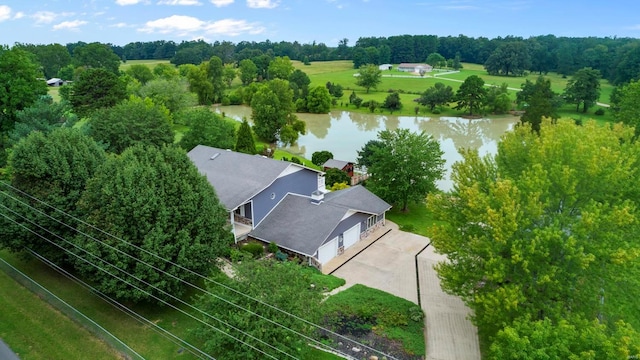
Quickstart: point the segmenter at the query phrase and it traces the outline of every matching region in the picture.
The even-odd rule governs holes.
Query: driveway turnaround
[[[350,249],[339,258],[343,263],[331,263],[332,275],[345,279],[346,283],[342,290],[357,283],[388,292],[418,304],[418,274],[420,283],[420,300],[425,317],[427,360],[481,360],[476,327],[466,318],[470,311],[459,298],[444,293],[440,287],[440,282],[432,266],[446,258],[435,253],[428,238],[398,230],[397,224],[387,221],[383,231],[377,236],[373,237],[362,244],[356,244],[357,249]],[[418,272],[416,270],[416,259],[418,266]]]

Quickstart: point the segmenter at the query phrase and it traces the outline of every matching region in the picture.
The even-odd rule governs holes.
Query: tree
[[[220,103],[224,95],[225,85],[224,70],[224,66],[221,59],[216,56],[212,56],[207,64],[206,73],[207,77],[211,84],[211,101],[214,103]]]
[[[254,124],[254,130],[259,137],[269,142],[280,141],[285,144],[291,144],[295,142],[300,134],[305,134],[305,123],[297,118],[293,112],[294,108],[293,99],[293,93],[289,86],[288,80],[275,79],[267,82],[259,88],[253,96],[251,101],[252,117]]]
[[[583,104],[583,113],[586,113],[589,107],[597,101],[600,95],[600,72],[591,68],[584,68],[577,71],[568,82],[564,92],[564,96],[568,103],[576,103],[576,111],[579,111],[580,105]]]
[[[71,88],[69,100],[75,111],[78,116],[83,117],[87,116],[98,109],[113,106],[126,98],[126,87],[123,81],[114,74],[102,68],[90,68],[80,74],[77,81],[75,81]]]
[[[446,66],[446,60],[441,54],[437,53],[430,53],[426,59],[426,63],[434,67],[435,68],[442,68]]]
[[[535,83],[528,80],[522,85],[522,91],[517,94],[517,102],[526,104],[526,110],[520,119],[522,123],[530,123],[533,131],[539,132],[543,117],[554,119],[558,119],[556,101],[557,95],[551,89],[551,83],[549,79],[545,79],[543,76],[539,76]]]
[[[442,157],[443,153],[440,149],[439,143],[424,132],[414,133],[406,129],[397,129],[393,131],[385,130],[378,133],[378,139],[382,146],[371,146],[372,153],[367,158],[367,171],[370,175],[367,185],[370,190],[386,201],[401,207],[402,211],[407,211],[409,202],[414,201],[423,201],[426,195],[436,189],[435,182],[444,176],[444,161]]]
[[[615,112],[615,119],[628,125],[633,126],[636,130],[636,135],[640,134],[640,109],[638,106],[640,99],[640,81],[633,81],[628,84],[620,88],[617,92],[617,99],[613,104],[617,109]]]
[[[378,139],[374,139],[367,142],[361,149],[357,151],[358,156],[356,160],[359,167],[368,168],[372,163],[374,155],[376,151],[380,151],[379,149],[385,146],[384,142]]]
[[[66,264],[70,257],[64,250],[71,250],[71,246],[61,239],[70,239],[77,234],[64,224],[68,224],[72,227],[77,226],[77,222],[69,216],[64,216],[52,208],[30,198],[27,194],[73,216],[82,217],[83,213],[77,209],[76,204],[83,192],[87,182],[94,174],[97,169],[105,160],[105,153],[94,140],[75,129],[67,128],[60,128],[47,133],[36,131],[21,139],[13,148],[9,159],[10,185],[25,193],[20,193],[3,186],[0,196],[0,204],[24,216],[27,220],[14,216],[6,209],[2,211],[35,232],[35,234],[4,219],[0,219],[0,246],[19,253],[24,252],[26,246],[60,265]],[[42,238],[49,239],[60,247],[51,244]],[[46,229],[60,237],[52,236]],[[42,228],[37,227],[32,223],[39,224]],[[27,204],[22,206],[18,201]]]
[[[490,86],[487,92],[485,99],[485,105],[490,113],[495,114],[503,114],[511,109],[511,99],[508,93],[508,84],[504,83],[500,86]]]
[[[125,72],[126,74],[139,81],[143,85],[150,81],[154,79],[154,75],[149,67],[145,65],[141,64],[132,64]]]
[[[252,155],[257,153],[257,151],[251,128],[245,117],[242,122],[236,133],[236,139],[235,151],[243,153],[252,154]]]
[[[382,107],[390,111],[390,113],[394,113],[392,112],[402,109],[402,105],[399,94],[398,92],[394,92],[386,96],[384,103],[383,102]]]
[[[481,158],[476,151],[464,151],[462,161],[453,166],[454,189],[450,194],[429,195],[427,202],[436,219],[447,222],[431,229],[432,245],[449,259],[436,266],[444,291],[459,296],[472,309],[474,322],[490,342],[500,341],[501,331],[508,336],[523,329],[520,320],[530,323],[547,320],[556,328],[562,319],[584,319],[591,324],[604,324],[610,332],[616,320],[625,320],[630,324],[640,324],[639,314],[631,309],[640,293],[639,263],[640,243],[634,234],[638,229],[638,188],[627,179],[637,179],[640,144],[633,141],[633,131],[619,124],[603,127],[591,122],[579,127],[570,120],[561,120],[554,124],[543,120],[539,135],[528,126],[520,126],[505,135],[499,143],[497,156]],[[550,336],[551,346],[564,346],[568,343]]]
[[[226,252],[233,237],[226,224],[228,215],[219,202],[215,192],[205,177],[201,175],[182,149],[170,146],[160,147],[135,145],[116,157],[109,157],[89,182],[78,203],[79,210],[86,215],[85,220],[89,225],[81,225],[82,232],[101,240],[95,241],[86,236],[76,236],[75,242],[94,256],[90,259],[109,273],[107,274],[79,260],[75,267],[99,290],[118,299],[136,302],[143,301],[154,301],[147,292],[160,298],[168,299],[167,293],[180,298],[189,287],[179,280],[193,283],[199,279],[194,273],[208,276],[215,259]],[[138,290],[109,276],[110,273],[126,279],[143,290]],[[107,237],[100,231],[104,231],[117,237]],[[157,290],[141,281],[154,285]],[[135,248],[128,244],[137,245],[141,250]],[[154,267],[143,264],[141,260]]]
[[[269,80],[277,79],[288,80],[290,76],[294,71],[294,68],[292,63],[288,56],[282,57],[276,57],[269,63],[267,72]]]
[[[180,141],[178,145],[188,152],[198,145],[203,145],[225,149],[233,149],[236,143],[235,125],[225,120],[219,115],[206,108],[193,108],[182,112],[177,115],[179,122],[186,124],[189,128]]]
[[[197,99],[195,95],[188,90],[188,84],[186,80],[182,78],[175,77],[173,78],[161,78],[153,80],[140,87],[137,93],[141,98],[151,98],[155,104],[165,106],[172,114],[176,114],[182,110],[197,104]]]
[[[318,321],[320,303],[323,298],[321,286],[313,286],[312,273],[301,271],[300,266],[292,262],[277,262],[273,260],[261,261],[245,259],[239,264],[234,264],[233,269],[235,275],[233,279],[221,273],[214,274],[214,280],[227,286],[223,287],[211,284],[208,291],[219,296],[203,295],[198,299],[198,306],[203,312],[222,319],[230,325],[264,341],[282,351],[296,358],[309,358],[306,352],[308,348],[307,341],[302,337],[294,334],[292,330],[309,336],[314,334],[308,325],[290,316],[284,316],[274,308],[257,303],[251,305],[263,318],[257,317],[248,312],[239,310],[232,303],[245,303],[247,299],[238,294],[244,294],[309,321]],[[226,335],[208,326],[200,325],[194,332],[204,343],[204,350],[215,356],[223,353],[226,359],[261,359],[261,354]],[[247,335],[227,327],[229,333],[235,337],[245,340],[273,357],[280,358],[282,354],[266,345],[251,339]],[[204,321],[218,327],[219,323],[205,315]],[[277,319],[278,326],[264,319]]]
[[[455,99],[457,102],[455,109],[468,109],[470,117],[475,111],[477,111],[483,106],[487,92],[487,91],[484,87],[484,80],[476,75],[471,75],[465,79],[456,93]]]
[[[16,119],[16,112],[24,109],[32,105],[38,98],[47,93],[46,82],[37,79],[42,77],[34,58],[31,54],[23,50],[16,48],[9,49],[0,47],[0,136],[7,133],[11,130]]]
[[[452,65],[453,69],[457,71],[458,70],[462,69],[461,58],[461,56],[459,52],[456,52],[455,56],[453,60]]]
[[[178,76],[178,72],[175,66],[170,64],[164,63],[160,63],[156,65],[155,65],[153,69],[153,74],[157,77],[162,78],[168,80],[176,78]]]
[[[75,67],[71,64],[69,64],[59,69],[58,74],[57,72],[57,77],[63,80],[68,80],[66,81],[72,80],[74,79],[75,71]]]
[[[420,104],[424,106],[428,106],[431,112],[433,112],[437,106],[441,106],[449,103],[453,101],[454,97],[453,90],[451,86],[445,86],[442,82],[437,82],[431,87],[426,90],[416,101]]]
[[[307,74],[297,68],[289,77],[290,86],[292,87],[294,97],[294,101],[301,98],[305,100],[308,95],[309,91],[309,85],[311,81]]]
[[[254,81],[257,77],[258,71],[257,67],[253,61],[249,59],[245,59],[239,62],[239,66],[240,78],[242,82],[245,86]]]
[[[87,133],[100,143],[104,144],[107,151],[118,154],[123,152],[127,148],[136,144],[153,145],[159,147],[166,144],[173,144],[174,135],[171,125],[172,121],[169,112],[164,106],[156,104],[149,98],[143,99],[133,96],[128,99],[110,108],[101,109],[92,114],[87,124]]]
[[[110,46],[96,42],[75,47],[73,51],[73,57],[72,61],[74,66],[76,67],[95,68],[93,69],[101,68],[105,69],[115,75],[119,73],[119,67],[122,59],[115,54]]]
[[[309,113],[328,113],[331,108],[331,96],[328,89],[324,86],[317,86],[310,90],[308,95],[306,99],[306,107]]]
[[[34,54],[43,71],[44,75],[47,79],[56,77],[60,69],[71,64],[72,59],[70,54],[66,47],[60,44],[56,43],[55,44],[39,45],[22,45],[16,44],[17,47]]]
[[[14,144],[34,131],[46,133],[60,127],[72,127],[77,120],[77,116],[71,112],[71,107],[67,101],[54,102],[50,97],[43,97],[35,102],[32,106],[16,112],[16,121],[14,125],[14,129],[9,133],[9,139]]]
[[[214,88],[212,83],[208,77],[208,63],[204,62],[198,66],[189,67],[187,74],[187,78],[189,82],[189,89],[196,94],[200,105],[210,105],[214,99]]]
[[[317,151],[312,154],[312,158],[311,159],[312,163],[316,165],[317,166],[321,166],[327,161],[334,158],[334,156],[330,151],[326,150],[321,150],[323,151]]]
[[[525,70],[529,69],[531,66],[531,59],[527,45],[524,41],[512,41],[501,44],[489,57],[484,64],[485,68],[490,75],[522,76]]]
[[[377,65],[368,64],[370,65],[364,65],[359,68],[359,72],[356,81],[356,85],[360,86],[365,88],[368,94],[370,88],[376,89],[378,85],[381,81],[382,74]]]
[[[226,88],[230,88],[234,79],[236,78],[237,74],[237,72],[233,64],[225,64],[224,67],[223,71],[223,75],[222,75]]]
[[[350,184],[351,180],[347,173],[339,169],[333,168],[328,168],[325,173],[325,182],[328,187],[333,187],[334,184],[343,183]]]

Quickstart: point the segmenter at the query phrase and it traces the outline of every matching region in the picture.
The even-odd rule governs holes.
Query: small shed
[[[339,169],[339,170],[343,171],[348,174],[349,178],[354,176],[354,163],[352,162],[345,161],[333,159],[329,159],[323,164],[323,168],[325,171],[331,168]]]
[[[379,70],[390,70],[394,67],[390,64],[383,64],[379,65]]]
[[[52,78],[46,81],[46,82],[48,86],[55,87],[61,86],[65,83],[64,82],[62,79],[58,78]]]

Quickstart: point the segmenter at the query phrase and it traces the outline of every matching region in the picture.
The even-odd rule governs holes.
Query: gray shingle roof
[[[332,168],[343,169],[349,162],[341,160],[332,159],[328,159],[323,165],[323,167]]]
[[[312,256],[337,226],[348,211],[353,210],[369,214],[380,214],[388,210],[391,206],[360,185],[326,194],[323,202],[319,204],[312,204],[310,198],[302,196],[289,194],[274,209],[249,235],[267,242],[272,241],[288,249],[307,255]]]
[[[296,166],[291,163],[262,157],[200,145],[188,152],[189,157],[199,170],[213,186],[220,200],[227,210],[232,210],[243,204],[277,179],[280,174],[290,166]]]

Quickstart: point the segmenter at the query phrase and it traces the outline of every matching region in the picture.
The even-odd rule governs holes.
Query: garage
[[[357,223],[355,226],[348,230],[344,232],[343,236],[344,238],[344,248],[346,249],[350,247],[354,244],[359,240],[360,230],[360,223]]]
[[[318,250],[318,260],[321,264],[325,264],[336,256],[337,252],[337,244],[338,238],[336,237],[320,247]]]

